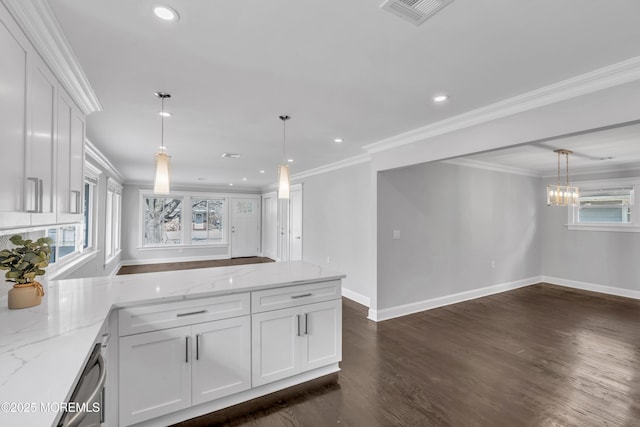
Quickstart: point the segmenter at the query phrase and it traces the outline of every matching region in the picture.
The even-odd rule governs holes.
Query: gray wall
[[[374,291],[373,274],[374,269],[372,253],[375,242],[373,236],[372,191],[370,162],[366,162],[297,180],[292,183],[303,183],[303,260],[343,272],[348,276],[343,282],[343,288],[370,299]],[[329,256],[330,263],[326,263]]]
[[[393,307],[489,286],[539,276],[541,271],[541,209],[545,208],[542,179],[436,162],[402,168],[378,173],[377,208],[378,224],[377,261],[378,310]],[[393,230],[400,230],[400,239],[393,239]]]
[[[567,230],[567,208],[549,207],[543,210],[543,237],[543,261],[542,274],[549,277],[631,290],[640,290],[640,263],[638,257],[640,253],[640,234],[631,232]],[[633,177],[640,176],[640,171],[624,171],[613,173],[573,176],[573,182],[599,179]]]

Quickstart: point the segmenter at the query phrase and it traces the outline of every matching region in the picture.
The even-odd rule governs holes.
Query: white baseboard
[[[377,322],[432,309],[486,296],[511,290],[538,283],[542,280],[540,276],[537,276],[506,283],[494,285],[444,296],[402,305],[392,307],[379,310],[369,309],[368,318]]]
[[[343,287],[342,290],[342,296],[358,303],[367,307],[370,307],[370,298],[366,296]]]
[[[591,283],[559,278],[547,276],[542,276],[540,281],[552,284],[562,286],[583,290],[596,292],[618,296],[626,297],[636,299],[640,299],[640,290],[634,290],[595,284]]]
[[[227,259],[231,258],[226,254],[221,255],[196,256],[186,257],[159,258],[149,259],[143,259],[125,260],[121,261],[121,265],[124,266],[154,264],[180,262],[198,261],[215,260]]]

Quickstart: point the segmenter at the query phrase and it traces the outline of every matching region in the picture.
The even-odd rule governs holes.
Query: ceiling
[[[104,108],[87,118],[87,137],[111,160],[128,182],[151,182],[153,178],[153,157],[160,143],[160,102],[152,93],[162,91],[173,94],[165,108],[174,115],[165,120],[165,143],[172,158],[173,184],[261,188],[276,181],[276,165],[282,161],[283,128],[278,116],[285,113],[293,117],[287,124],[287,156],[295,161],[289,165],[293,174],[365,153],[362,146],[584,73],[640,55],[640,35],[640,1],[618,0],[614,8],[606,2],[540,0],[533,2],[456,0],[419,27],[380,9],[381,0],[256,0],[234,1],[208,0],[49,0],[69,42]],[[548,171],[547,161],[554,165],[552,155],[540,143],[519,154],[518,166]],[[161,22],[151,14],[152,6],[160,2],[175,8],[181,17],[177,23]],[[444,91],[451,99],[436,106],[431,97]],[[223,152],[240,153],[240,159],[221,158]],[[612,148],[607,155],[619,158],[622,154]],[[341,144],[332,141],[337,137],[344,138]]]
[[[612,127],[605,129],[596,129],[552,139],[469,155],[463,158],[480,165],[513,168],[518,172],[539,176],[555,176],[557,172],[557,154],[552,151],[563,148],[573,152],[569,157],[570,172],[582,173],[605,170],[640,169],[640,122],[636,122]],[[564,180],[565,172],[565,158],[561,157],[561,173]]]

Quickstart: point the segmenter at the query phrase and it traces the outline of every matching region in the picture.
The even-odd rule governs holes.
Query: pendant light
[[[164,101],[172,96],[169,93],[157,92],[154,94],[161,99],[161,141],[160,152],[157,153],[155,157],[155,163],[156,171],[154,185],[154,193],[159,194],[168,194],[170,191],[170,156],[165,152],[166,148],[164,145],[164,119],[165,115],[164,108]]]
[[[579,189],[576,187],[571,187],[569,184],[569,162],[568,158],[572,151],[564,149],[553,150],[558,155],[557,180],[556,185],[547,185],[547,206],[577,206],[579,197]],[[565,155],[566,163],[566,185],[560,185],[560,172],[561,156]]]
[[[283,160],[281,164],[278,169],[278,199],[289,199],[290,186],[289,169],[286,156],[286,121],[290,119],[290,116],[284,115],[278,116],[283,123]]]

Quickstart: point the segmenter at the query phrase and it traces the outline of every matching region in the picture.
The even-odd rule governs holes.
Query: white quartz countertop
[[[56,421],[58,413],[46,409],[66,401],[92,349],[93,344],[102,332],[102,326],[113,308],[162,302],[172,302],[196,298],[344,278],[343,274],[304,262],[278,262],[224,267],[56,281],[45,283],[45,295],[40,306],[18,310],[8,310],[6,291],[11,284],[1,285],[6,288],[0,298],[0,426],[49,426]]]

